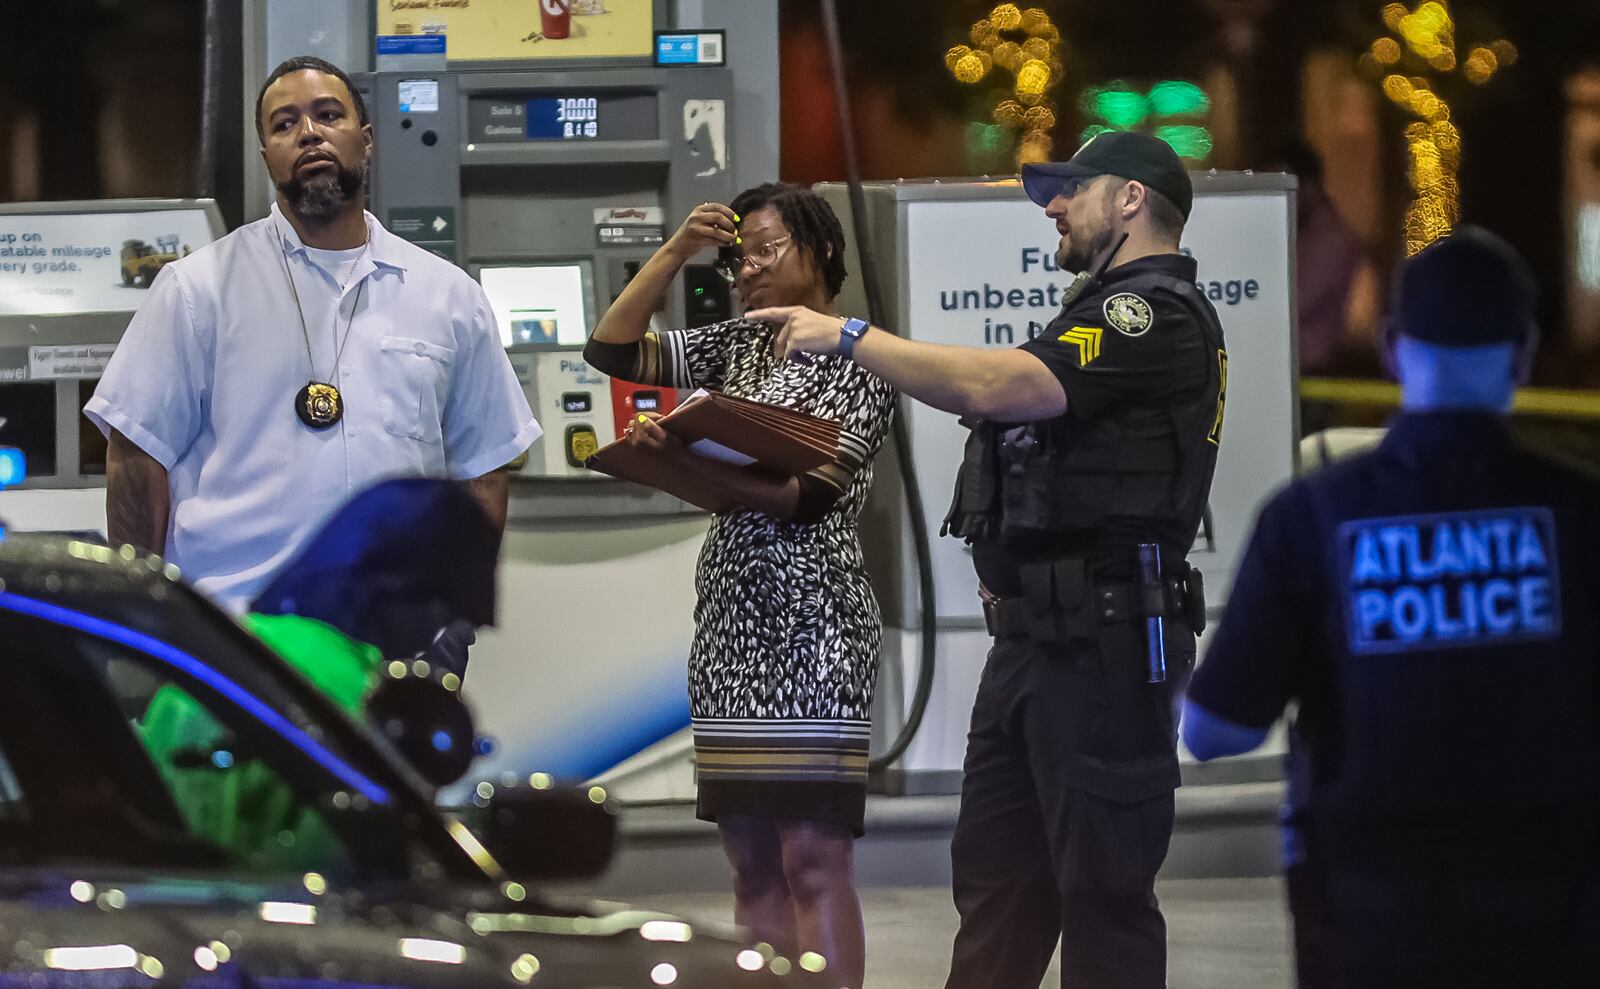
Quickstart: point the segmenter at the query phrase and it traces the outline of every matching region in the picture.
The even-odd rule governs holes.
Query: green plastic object
[[[166,684],[155,693],[138,725],[138,733],[192,834],[227,850],[242,867],[264,871],[336,870],[343,856],[340,841],[321,816],[266,764],[235,748],[231,735],[198,700],[176,684]],[[241,623],[349,714],[360,717],[364,700],[378,678],[383,659],[377,648],[350,638],[323,622],[291,615],[263,615],[250,613]]]

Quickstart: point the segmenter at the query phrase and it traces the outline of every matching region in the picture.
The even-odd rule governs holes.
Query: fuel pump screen
[[[586,342],[588,330],[587,260],[554,264],[510,266],[484,266],[480,271],[480,280],[493,308],[504,346],[531,345],[551,347],[581,347]]]

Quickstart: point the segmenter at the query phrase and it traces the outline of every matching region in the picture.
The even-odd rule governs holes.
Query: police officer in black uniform
[[[1064,986],[1145,987],[1165,985],[1165,926],[1152,888],[1173,828],[1173,790],[1178,784],[1175,700],[1190,672],[1204,612],[1198,580],[1183,560],[1200,526],[1220,443],[1226,364],[1222,330],[1212,307],[1196,286],[1196,262],[1177,249],[1193,201],[1189,176],[1169,146],[1145,134],[1117,133],[1094,138],[1066,162],[1023,167],[1024,188],[1058,226],[1061,270],[1079,272],[1061,312],[1037,338],[1007,351],[914,342],[803,309],[760,310],[749,315],[781,323],[779,353],[846,353],[914,398],[963,417],[971,432],[946,530],[972,543],[994,645],[984,669],[972,718],[961,805],[952,850],[955,901],[961,916],[948,986],[954,989],[1037,987],[1060,938]]]
[[[1503,241],[1480,228],[1465,228],[1414,255],[1399,272],[1385,344],[1405,399],[1379,448],[1298,479],[1266,504],[1233,585],[1225,614],[1192,685],[1185,713],[1184,740],[1202,759],[1254,748],[1290,702],[1299,702],[1291,734],[1288,878],[1301,986],[1597,986],[1596,901],[1600,863],[1600,515],[1600,478],[1523,449],[1506,422],[1515,384],[1524,379],[1536,339],[1534,283],[1525,265]]]

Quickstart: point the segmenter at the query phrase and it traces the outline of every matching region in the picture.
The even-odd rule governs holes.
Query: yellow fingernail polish
[[[736,235],[735,243],[738,244],[742,244],[742,238],[737,236]]]
[[[735,222],[742,222],[742,218],[735,212],[734,217]]]
[[[638,416],[637,421],[640,423],[648,423],[650,418],[641,412]]]

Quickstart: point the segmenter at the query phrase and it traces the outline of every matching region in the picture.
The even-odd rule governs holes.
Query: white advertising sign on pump
[[[23,214],[0,214],[0,315],[41,315],[133,312],[163,266],[213,242],[212,223],[204,206],[183,209]]]

